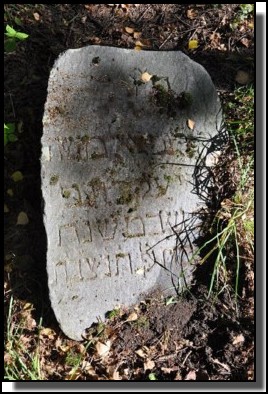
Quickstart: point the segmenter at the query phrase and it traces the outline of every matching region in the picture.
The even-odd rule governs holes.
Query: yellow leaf
[[[28,303],[24,304],[23,309],[25,310],[34,308],[33,307],[33,305],[31,303]]]
[[[142,50],[142,47],[138,45],[137,44],[134,48],[134,50],[138,51]]]
[[[125,27],[125,31],[130,34],[133,34],[134,33],[134,29],[130,27]]]
[[[195,126],[195,122],[193,120],[189,119],[188,118],[187,124],[190,129],[193,130],[194,126]]]
[[[198,41],[196,40],[190,40],[188,44],[188,49],[192,49],[190,50],[198,48]]]
[[[152,74],[151,76],[148,72],[143,72],[145,73],[142,73],[140,78],[142,81],[146,83],[146,82],[150,81],[151,77],[152,79]]]
[[[14,195],[14,194],[13,190],[9,188],[8,190],[7,188],[7,194],[11,197],[15,196]]]
[[[139,47],[146,46],[139,40],[135,42],[136,47],[137,46],[141,46]]]
[[[20,212],[17,218],[17,223],[15,224],[20,225],[27,225],[29,223],[29,219],[26,213],[22,211],[23,212]]]
[[[15,182],[17,182],[23,180],[23,173],[22,175],[21,171],[15,171],[11,176],[12,180]]]
[[[98,343],[97,341],[96,347],[96,351],[98,356],[103,357],[107,355],[110,349],[111,343],[112,342],[108,340],[105,344],[99,341]]]

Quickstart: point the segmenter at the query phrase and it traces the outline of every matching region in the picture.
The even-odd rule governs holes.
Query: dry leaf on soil
[[[144,368],[145,372],[147,370],[152,370],[155,366],[155,362],[153,360],[149,360],[149,359],[145,361],[144,364]]]
[[[33,13],[34,18],[37,22],[38,21],[40,20],[40,16],[39,13],[35,12],[36,13]]]
[[[142,358],[146,358],[147,356],[147,355],[144,351],[143,349],[139,349],[136,351],[135,352],[138,356]]]
[[[98,356],[103,357],[107,355],[109,353],[111,345],[111,341],[108,340],[107,342],[103,343],[99,341],[96,345],[96,351]]]
[[[196,380],[196,372],[193,370],[191,371],[186,375],[185,380]]]
[[[43,328],[40,332],[40,338],[44,337],[48,337],[50,339],[54,339],[54,338],[56,335],[55,331],[49,328]]]
[[[142,33],[140,32],[135,32],[134,31],[133,36],[135,39],[139,39],[141,37]]]
[[[188,118],[187,125],[192,131],[195,125],[195,122],[193,120],[189,119]]]
[[[29,219],[26,213],[22,211],[23,212],[20,212],[17,218],[17,223],[15,224],[20,225],[27,225],[29,223]]]
[[[243,335],[244,334],[241,334],[237,335],[234,339],[232,343],[234,345],[241,343],[243,343],[245,339]]]
[[[244,37],[244,38],[241,39],[241,43],[248,48],[250,44],[250,43],[249,39],[248,39]]]
[[[138,316],[136,312],[131,312],[126,321],[129,322],[130,321],[134,321],[138,319]]]
[[[195,10],[191,9],[190,9],[188,10],[187,11],[187,16],[189,19],[193,19],[197,16],[197,12]]]
[[[125,27],[125,31],[129,34],[133,34],[134,33],[134,29],[130,27]]]

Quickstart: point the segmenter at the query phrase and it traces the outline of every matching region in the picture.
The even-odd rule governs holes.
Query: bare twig
[[[161,49],[171,37],[173,34],[173,32],[171,32],[161,45],[160,44],[159,49]]]

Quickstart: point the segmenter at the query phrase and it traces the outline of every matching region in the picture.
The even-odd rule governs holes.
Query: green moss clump
[[[71,193],[70,192],[69,190],[64,190],[62,194],[62,197],[68,199],[69,198]]]
[[[50,179],[50,185],[54,185],[52,186],[56,185],[59,179],[59,176],[57,175],[52,175]]]

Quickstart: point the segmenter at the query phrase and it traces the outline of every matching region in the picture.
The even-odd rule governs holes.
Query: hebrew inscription
[[[194,178],[195,163],[203,148],[203,141],[208,140],[217,134],[221,120],[219,100],[211,80],[204,69],[180,52],[151,52],[92,46],[67,51],[57,60],[51,72],[43,121],[44,127],[41,162],[42,174],[42,187],[45,204],[44,219],[48,238],[47,267],[51,302],[56,316],[65,334],[74,339],[81,340],[84,330],[100,317],[117,305],[130,305],[139,301],[147,292],[157,289],[168,295],[181,290],[186,283],[190,286],[194,268],[184,256],[191,252],[191,244],[196,233],[189,234],[183,255],[176,235],[180,230],[184,219],[194,214],[200,207],[202,203],[195,189]],[[141,73],[146,71],[154,77],[144,84],[141,79]],[[187,125],[190,118],[196,124],[192,130]],[[97,65],[91,60],[97,56],[100,60]],[[186,104],[181,98],[190,97]]]

